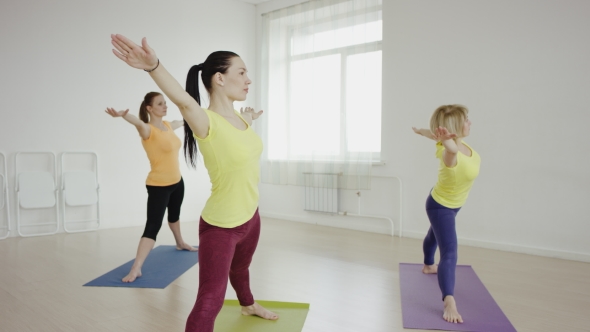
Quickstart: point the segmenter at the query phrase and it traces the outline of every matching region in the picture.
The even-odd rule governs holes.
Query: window
[[[264,19],[262,66],[263,91],[269,92],[262,95],[262,104],[268,109],[265,135],[267,160],[303,161],[312,159],[319,160],[346,161],[350,159],[379,160],[381,148],[381,114],[382,30],[381,1],[369,0],[330,1],[320,0],[309,2],[267,14]]]

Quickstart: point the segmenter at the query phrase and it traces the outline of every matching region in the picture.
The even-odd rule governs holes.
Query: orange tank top
[[[163,120],[163,122],[168,131],[164,131],[150,124],[150,135],[148,139],[142,140],[142,144],[145,150],[151,165],[151,170],[147,177],[146,184],[153,186],[166,186],[175,184],[179,182],[181,178],[178,155],[180,149],[182,144],[181,141],[172,129],[169,122]]]

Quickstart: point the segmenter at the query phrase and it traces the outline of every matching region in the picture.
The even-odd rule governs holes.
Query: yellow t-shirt
[[[471,151],[472,155],[468,156],[460,152],[457,153],[457,164],[453,167],[447,167],[442,159],[444,148],[443,144],[438,142],[436,146],[436,157],[440,160],[438,176],[438,180],[431,192],[433,199],[438,203],[449,208],[458,208],[464,205],[468,197],[471,188],[475,179],[479,173],[481,159],[478,153],[467,144],[463,142]]]
[[[151,170],[146,180],[146,185],[157,186],[167,186],[175,184],[179,182],[181,178],[178,156],[178,152],[182,145],[181,141],[172,129],[169,122],[163,121],[168,130],[164,131],[150,124],[150,136],[145,140],[142,139],[142,144],[145,150],[151,165]]]
[[[202,212],[202,219],[212,225],[225,228],[232,228],[242,225],[251,219],[258,206],[259,194],[258,190],[259,174],[259,161],[263,147],[261,139],[248,124],[244,131],[236,128],[219,114],[209,110],[205,110],[210,122],[208,136],[202,139],[194,135],[208,171],[212,185],[211,194]],[[240,113],[235,113],[241,118]]]

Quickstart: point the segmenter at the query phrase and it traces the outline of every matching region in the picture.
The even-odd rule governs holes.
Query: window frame
[[[314,22],[295,24],[288,27],[288,31],[285,35],[288,41],[284,43],[288,57],[285,61],[286,72],[287,77],[291,77],[291,67],[293,62],[331,55],[340,54],[340,73],[341,77],[340,92],[340,114],[346,114],[347,110],[346,100],[347,78],[346,80],[348,56],[354,55],[382,51],[382,35],[380,40],[340,47],[324,50],[293,55],[292,46],[296,33],[301,29],[343,18],[358,13],[377,12],[382,11],[381,5],[355,11],[341,14],[334,17],[328,17]],[[347,127],[347,120],[346,116],[341,116],[340,119],[339,149],[338,154],[334,154],[336,161],[341,160],[346,163],[345,156],[351,153],[367,154],[371,153],[370,161],[379,163],[381,159],[382,144],[381,140],[378,152],[362,151],[358,151],[350,152],[346,143]],[[304,162],[309,160],[309,156],[303,155],[291,155],[284,158],[269,158],[269,160],[280,161]],[[286,80],[285,87],[288,92],[286,95],[286,106],[288,114],[291,114],[291,80]],[[381,104],[380,110],[381,116],[378,124],[382,127],[382,117],[383,105]],[[381,16],[378,15],[379,19],[365,22],[365,24],[377,21],[383,21]],[[315,29],[310,35],[317,33],[322,31]],[[287,125],[288,133],[291,133],[292,127]],[[381,94],[383,93],[382,86],[382,82],[380,82]],[[322,29],[326,31],[336,30],[334,29]],[[383,61],[381,61],[381,72],[383,67]],[[291,144],[288,140],[286,144]],[[381,22],[381,30],[383,26]]]

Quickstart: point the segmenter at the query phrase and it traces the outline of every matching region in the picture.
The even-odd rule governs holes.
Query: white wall
[[[473,123],[471,136],[467,140],[482,156],[481,171],[467,203],[458,216],[458,235],[462,244],[588,261],[590,261],[590,224],[586,206],[590,198],[589,144],[585,134],[590,118],[589,106],[590,74],[590,39],[586,36],[590,30],[590,2],[582,0],[541,1],[384,0],[382,155],[387,164],[375,167],[375,174],[400,176],[404,180],[403,199],[404,236],[422,238],[429,227],[423,204],[436,179],[437,164],[432,143],[412,133],[411,126],[427,127],[431,112],[440,104],[461,103],[471,108],[470,117]],[[301,188],[261,184],[261,211],[268,216],[383,233],[389,232],[388,223],[379,220],[326,217],[301,211]],[[363,213],[395,215],[399,212],[395,204],[397,187],[394,180],[375,178],[373,191],[363,192]],[[356,211],[355,193],[345,192],[343,210]]]
[[[93,150],[99,154],[99,169],[103,228],[141,225],[145,222],[146,198],[145,179],[149,170],[149,163],[134,128],[121,119],[113,119],[103,112],[108,105],[120,109],[130,108],[135,115],[146,92],[158,89],[145,72],[130,68],[111,53],[110,33],[122,33],[138,43],[145,35],[167,69],[184,85],[188,69],[193,65],[204,61],[208,54],[217,50],[231,50],[241,55],[251,71],[255,72],[255,6],[234,0],[112,1],[85,1],[67,0],[55,2],[4,0],[0,4],[0,59],[3,67],[0,79],[2,102],[0,109],[0,152],[7,154],[13,227],[15,218],[14,173],[14,154],[19,151],[48,150],[57,153],[72,150]],[[211,187],[202,162],[197,171],[182,169],[186,190],[181,219],[185,221],[197,221]],[[169,100],[169,120],[182,118],[178,110]],[[183,137],[182,129],[176,135]]]
[[[472,135],[468,140],[482,156],[482,169],[469,200],[457,218],[460,243],[590,261],[590,242],[585,237],[590,228],[584,205],[590,197],[587,152],[590,148],[583,134],[590,119],[588,90],[590,86],[590,44],[588,40],[590,3],[584,0],[534,1],[384,0],[384,34],[382,155],[388,164],[374,167],[376,175],[396,175],[404,179],[404,236],[423,237],[428,227],[423,201],[435,180],[437,165],[431,143],[411,133],[411,126],[426,126],[431,112],[442,103],[463,103],[471,109]],[[4,70],[0,76],[3,105],[0,109],[0,152],[7,154],[13,225],[14,221],[14,155],[17,151],[48,150],[58,153],[69,150],[93,150],[99,152],[103,228],[141,225],[144,221],[146,192],[143,185],[149,166],[135,131],[127,124],[102,113],[106,106],[136,110],[144,94],[158,88],[140,71],[129,68],[110,53],[109,33],[122,33],[136,41],[146,35],[162,62],[183,85],[189,66],[202,61],[210,52],[221,49],[237,51],[255,73],[255,56],[258,50],[254,35],[262,12],[302,2],[298,0],[274,0],[255,6],[231,0],[157,2],[153,1],[97,2],[68,0],[54,3],[7,0],[0,3],[0,59]],[[301,187],[261,185],[261,212],[269,216],[388,234],[388,223],[381,220],[321,216],[302,212]],[[374,190],[363,192],[363,213],[386,215],[397,220],[397,186],[392,179],[374,178]],[[197,171],[182,170],[188,185],[181,220],[196,221],[211,188],[202,163]],[[354,192],[344,192],[343,209],[355,212],[358,204]],[[169,119],[181,118],[179,112],[171,105]],[[257,96],[255,77],[252,92]]]

